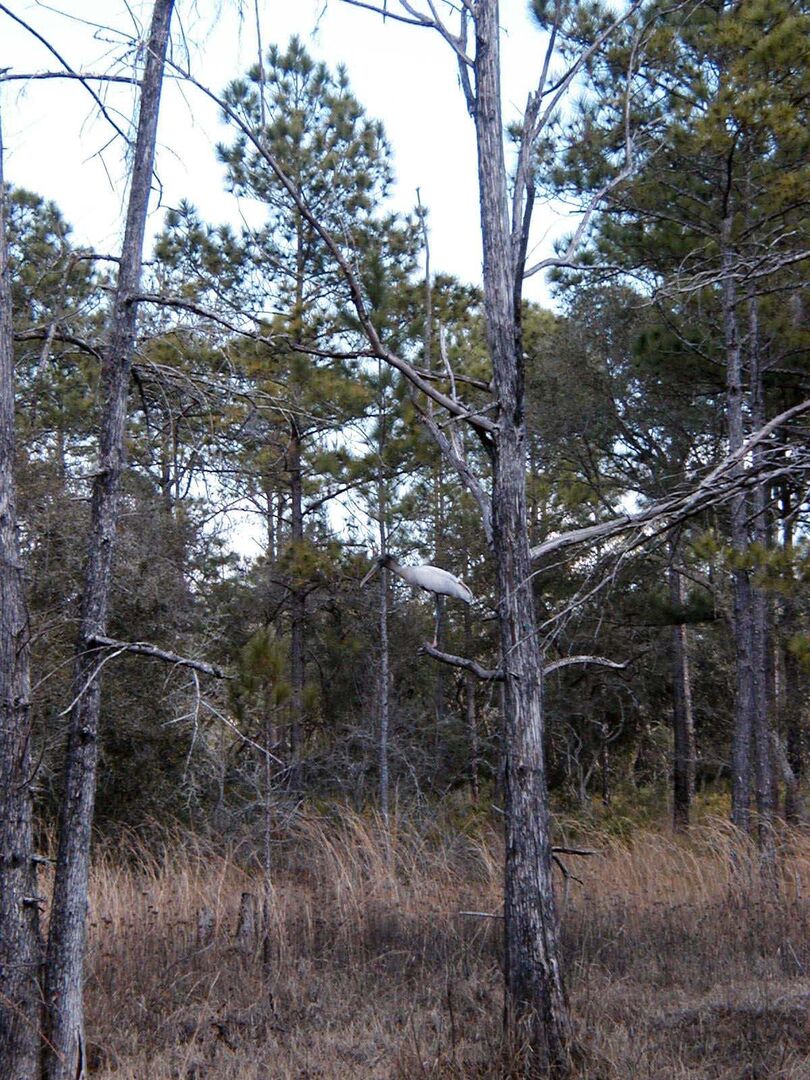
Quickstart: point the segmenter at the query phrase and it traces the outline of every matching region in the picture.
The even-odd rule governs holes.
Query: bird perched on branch
[[[471,591],[463,581],[448,571],[428,564],[413,566],[402,565],[388,553],[377,558],[374,565],[361,583],[361,588],[368,582],[375,572],[384,567],[390,570],[407,583],[437,596],[436,628],[433,645],[437,645],[439,623],[441,614],[440,597],[451,596],[471,605],[475,601]]]

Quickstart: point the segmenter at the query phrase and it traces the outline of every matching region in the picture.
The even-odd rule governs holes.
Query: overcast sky
[[[394,205],[405,211],[415,206],[417,186],[429,210],[433,267],[478,283],[481,263],[473,125],[466,112],[453,55],[447,45],[430,30],[409,27],[331,0],[260,0],[263,43],[286,44],[291,34],[298,33],[311,53],[331,66],[344,62],[355,94],[371,116],[382,120],[394,150],[397,181]],[[62,81],[6,83],[1,92],[7,179],[56,201],[75,230],[75,240],[113,254],[120,239],[124,168],[112,127],[96,119],[92,100],[79,85]],[[228,137],[212,106],[193,88],[169,82],[164,93],[157,170],[162,186],[162,207],[190,198],[209,221],[239,223],[240,213],[250,218],[256,208],[236,206],[233,196],[223,191],[223,173],[214,156],[216,142]],[[5,0],[9,9],[36,28],[76,70],[124,72],[124,65],[116,62],[139,27],[147,27],[151,3],[113,0],[56,0],[53,5],[31,0]],[[256,61],[255,5],[234,0],[178,0],[174,26],[192,44],[192,68],[197,78],[218,90]],[[544,40],[527,17],[528,0],[502,0],[504,100],[507,120],[518,115],[539,71]],[[0,12],[0,68],[10,66],[18,73],[58,69],[58,61],[33,37]],[[570,228],[571,221],[540,207],[534,237],[537,252],[548,253],[551,237]],[[100,90],[112,108],[128,112],[132,95],[110,87]],[[542,300],[547,296],[544,282],[537,278],[528,283],[527,295]],[[159,231],[163,210],[155,202],[151,233]]]

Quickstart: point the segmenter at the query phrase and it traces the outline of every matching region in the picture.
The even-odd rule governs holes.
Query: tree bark
[[[550,822],[545,768],[541,654],[537,637],[527,521],[524,368],[520,320],[521,282],[511,247],[500,93],[498,0],[480,0],[476,7],[475,115],[483,250],[484,297],[488,344],[499,407],[499,429],[493,456],[493,550],[496,568],[504,686],[505,821],[506,837],[505,896],[505,1017],[507,1041],[522,1059],[523,1076],[570,1075],[573,1035],[563,984],[551,865]]]
[[[743,491],[734,496],[731,506],[731,548],[739,563],[732,570],[733,604],[733,626],[735,646],[735,676],[736,686],[732,742],[732,802],[731,817],[733,824],[747,834],[750,830],[751,753],[752,749],[754,703],[753,672],[753,597],[750,576],[742,561],[749,544],[748,527],[748,499]],[[726,357],[727,417],[729,452],[733,453],[742,446],[744,438],[744,406],[742,360],[739,336],[736,286],[732,275],[731,214],[729,210],[722,224],[722,263],[724,271],[721,296]],[[741,462],[735,468],[736,473],[742,472],[743,466]]]
[[[263,972],[266,983],[269,984],[273,966],[273,944],[271,936],[271,918],[273,903],[273,878],[272,837],[274,817],[273,808],[273,755],[276,748],[276,737],[274,707],[270,686],[266,682],[263,697],[263,731],[264,747],[263,778],[263,870],[262,897],[262,954]]]
[[[673,825],[675,832],[688,828],[695,789],[695,753],[692,696],[688,651],[688,639],[686,624],[681,622],[672,626],[673,719]],[[681,609],[684,601],[683,578],[673,561],[669,571],[670,599],[674,609]]]
[[[380,637],[379,714],[378,752],[380,813],[387,829],[389,822],[389,737],[390,715],[390,670],[388,610],[389,584],[388,568],[382,566],[380,572],[379,625]],[[380,555],[384,556],[387,552],[387,546],[385,482],[381,477],[378,483],[378,500]]]
[[[137,296],[140,291],[143,245],[153,169],[163,70],[174,0],[155,0],[141,91],[137,133],[123,246],[111,315],[110,330],[102,361],[102,403],[99,462],[93,485],[90,532],[80,628],[74,674],[73,695],[63,794],[59,820],[59,843],[47,955],[45,996],[47,1040],[44,1051],[45,1080],[75,1080],[86,1075],[82,995],[91,832],[95,797],[101,683],[98,668],[98,653],[89,645],[94,638],[106,636],[113,549],[119,514],[121,479],[125,463],[125,432],[129,382],[136,335]]]
[[[776,696],[778,709],[785,736],[785,751],[792,781],[785,784],[784,807],[785,820],[789,823],[796,824],[804,819],[805,810],[801,793],[801,783],[805,769],[805,741],[802,720],[802,700],[800,690],[800,673],[798,657],[784,644],[790,635],[796,631],[796,601],[791,595],[781,598],[778,611],[781,664],[777,664],[777,671],[781,671],[780,684]],[[782,545],[785,552],[792,555],[794,542],[792,497],[789,487],[785,483],[780,495],[780,514],[782,521]]]
[[[29,629],[25,604],[16,507],[15,456],[14,362],[11,289],[6,230],[7,191],[3,175],[2,131],[0,127],[0,1079],[5,1080],[34,1080],[39,1065],[40,995],[39,984],[40,946],[36,872],[34,860],[31,749]]]
[[[775,810],[774,786],[772,768],[772,740],[770,710],[771,695],[769,691],[769,601],[763,589],[755,587],[753,591],[752,658],[752,693],[754,705],[753,728],[755,794],[758,833],[760,845],[766,856],[773,858],[773,821]],[[749,299],[749,370],[752,424],[755,429],[764,426],[766,413],[765,393],[759,343],[758,300],[754,294]],[[761,483],[754,488],[752,499],[753,520],[752,539],[763,553],[768,546],[767,507],[767,492]],[[761,444],[753,450],[754,463],[762,462],[765,447]]]
[[[476,705],[476,678],[474,673],[468,670],[465,675],[465,713],[469,744],[469,770],[472,800],[477,804],[480,796],[479,773],[479,762],[480,752]],[[473,654],[472,615],[468,604],[464,610],[464,640],[465,644],[464,655],[470,658]],[[469,573],[469,562],[467,568]]]
[[[301,558],[304,537],[303,518],[303,487],[301,453],[301,433],[297,422],[294,418],[291,423],[291,431],[288,455],[288,468],[290,476],[290,500],[291,524],[290,537],[293,553],[293,561],[290,604],[291,620],[290,662],[291,684],[291,716],[290,727],[291,779],[294,785],[298,783],[303,723],[305,672],[304,643],[306,608],[306,594],[297,579],[298,573],[296,565]]]

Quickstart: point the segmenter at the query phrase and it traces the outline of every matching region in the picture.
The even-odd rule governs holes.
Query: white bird
[[[413,566],[402,565],[390,555],[386,554],[377,558],[375,564],[363,580],[361,587],[365,585],[379,568],[386,567],[410,585],[420,588],[437,596],[437,609],[436,632],[433,643],[436,647],[438,635],[438,626],[440,617],[439,596],[452,596],[470,605],[475,601],[471,591],[463,581],[448,571],[428,564]]]

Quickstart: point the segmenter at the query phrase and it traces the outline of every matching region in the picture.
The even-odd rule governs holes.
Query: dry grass
[[[387,841],[377,822],[345,812],[338,818],[304,817],[279,853],[272,910],[273,965],[264,973],[259,946],[240,950],[234,940],[241,894],[261,892],[261,877],[240,851],[223,853],[190,838],[167,840],[163,854],[149,853],[138,846],[101,852],[94,871],[87,1028],[95,1076],[119,1080],[284,1080],[288,1078],[492,1078],[510,1075],[499,1048],[501,922],[458,916],[459,910],[498,911],[501,886],[500,843],[494,834],[477,837],[400,820]],[[762,886],[756,858],[721,825],[713,823],[680,842],[663,833],[645,833],[628,842],[588,837],[601,854],[572,868],[583,880],[560,891],[570,999],[585,1052],[581,1075],[589,1080],[755,1080],[810,1078],[810,838],[795,834],[782,839],[774,885]],[[200,910],[214,917],[211,936],[197,932]]]

